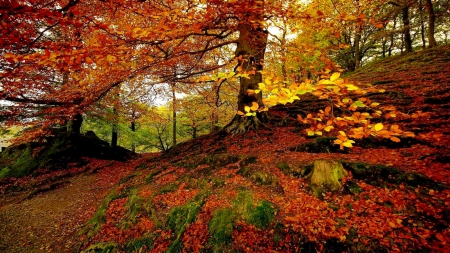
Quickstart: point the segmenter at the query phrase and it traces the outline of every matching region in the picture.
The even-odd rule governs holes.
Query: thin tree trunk
[[[133,119],[132,119],[130,127],[132,132],[134,133],[136,130],[135,120]],[[135,145],[135,141],[133,138],[131,146],[131,151],[135,152],[135,148],[136,144]]]
[[[354,70],[358,69],[360,66],[360,57],[361,53],[360,50],[361,32],[361,26],[357,25],[359,26],[356,29],[356,31],[354,45],[355,52],[354,55],[354,60],[353,58],[354,64]]]
[[[173,112],[172,110],[173,122],[173,133],[172,140],[173,144],[171,145],[175,146],[177,144],[177,140],[176,136],[177,132],[177,122],[176,105],[176,101],[177,103],[175,89],[175,84],[172,84],[172,101],[173,107],[172,105]]]
[[[112,127],[112,131],[111,146],[113,147],[117,147],[118,139],[118,128],[116,120],[114,120]],[[113,113],[116,119],[117,113],[117,111],[115,107],[113,110]]]
[[[192,126],[194,127],[192,127],[193,132],[192,135],[193,139],[196,139],[197,137],[197,127]]]
[[[402,8],[402,19],[404,27],[403,26],[404,32],[404,37],[405,49],[406,53],[412,52],[413,51],[412,46],[412,40],[410,30],[409,8],[407,5]]]
[[[215,103],[213,103],[211,108],[210,115],[210,121],[209,119],[210,127],[210,133],[218,132],[217,131],[218,118],[217,111],[217,106],[216,108]]]
[[[434,36],[435,32],[435,17],[434,8],[431,0],[426,0],[426,4],[428,12],[429,17],[428,28],[428,39],[429,47],[435,47],[437,44]]]
[[[422,42],[422,48],[424,49],[426,48],[425,31],[425,27],[423,13],[423,9],[422,0],[420,0],[419,3],[420,8],[419,11],[420,27],[420,31]]]
[[[394,46],[395,36],[395,34],[391,32],[390,37],[390,44],[388,50],[388,56],[391,56],[392,55],[392,51]],[[393,22],[393,28],[391,29],[395,30],[396,28],[397,22],[397,18],[395,15]]]

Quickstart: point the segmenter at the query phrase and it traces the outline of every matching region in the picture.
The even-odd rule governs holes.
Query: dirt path
[[[51,191],[40,194],[32,198],[19,202],[11,203],[11,199],[0,195],[0,252],[10,253],[21,252],[77,252],[78,248],[77,246],[78,242],[77,233],[81,230],[83,225],[93,214],[99,202],[110,191],[111,185],[99,185],[95,182],[99,174],[82,174],[71,178],[64,184]],[[16,199],[20,199],[26,196],[24,194],[13,197]]]

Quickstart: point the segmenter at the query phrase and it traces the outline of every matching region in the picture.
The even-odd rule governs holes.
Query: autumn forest
[[[449,252],[450,247],[450,2],[446,0],[240,0],[28,0],[1,0],[0,9],[0,252],[321,252]]]

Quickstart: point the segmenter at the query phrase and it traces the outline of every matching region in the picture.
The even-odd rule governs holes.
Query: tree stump
[[[324,160],[316,160],[314,163],[314,167],[312,171],[305,177],[311,179],[311,184],[315,184],[320,187],[325,186],[333,191],[341,188],[342,186],[340,180],[345,177],[348,173],[344,169],[342,163],[336,161]]]

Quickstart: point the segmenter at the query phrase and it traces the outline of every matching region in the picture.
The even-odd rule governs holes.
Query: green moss
[[[201,160],[200,163],[201,164],[207,164],[211,166],[212,167],[222,167],[229,164],[239,161],[239,157],[234,155],[224,154],[211,154],[213,155],[208,155]]]
[[[329,205],[329,209],[330,208],[335,211],[338,211],[340,208],[340,206],[330,203]]]
[[[23,177],[29,175],[39,168],[45,167],[52,168],[58,166],[58,163],[53,161],[58,155],[66,149],[67,138],[64,136],[60,136],[50,143],[33,143],[23,144],[13,147],[8,147],[5,151],[0,153],[0,164],[6,166],[0,169],[0,178],[11,177]]]
[[[145,249],[151,249],[149,248],[153,247],[153,239],[150,237],[142,237],[144,238],[134,239],[128,242],[125,246],[125,252],[130,253],[139,252],[139,250],[143,249],[145,250],[141,252],[146,252]]]
[[[356,183],[352,181],[347,181],[345,185],[345,189],[349,191],[351,193],[355,195],[359,195],[362,191],[362,190],[357,183]]]
[[[302,169],[300,175],[302,176],[300,177],[305,177],[309,174],[310,174],[314,167],[314,163],[309,163],[305,165],[304,165]]]
[[[208,243],[212,250],[212,252],[230,252],[232,249],[230,245],[232,241],[232,237],[234,222],[238,219],[249,221],[251,216],[250,212],[253,204],[253,200],[251,196],[248,191],[241,191],[232,203],[232,207],[223,209],[216,210],[209,224],[209,232],[211,236]]]
[[[254,225],[258,228],[263,229],[267,228],[273,221],[275,217],[276,210],[273,205],[273,204],[266,200],[262,200],[256,207],[250,208],[249,213],[248,223],[250,223]]]
[[[118,251],[117,248],[118,247],[117,243],[113,242],[100,242],[102,243],[97,243],[88,247],[88,248],[83,251],[80,252],[82,253],[114,253]]]
[[[7,166],[3,168],[0,171],[0,179],[4,178],[10,175],[11,173],[11,168]]]
[[[232,240],[233,228],[233,224],[237,215],[233,208],[227,208],[225,209],[217,210],[209,223],[209,232],[211,236],[208,241],[209,245],[211,246],[212,252],[225,252],[232,247],[230,247]]]
[[[255,225],[258,229],[265,229],[273,223],[277,209],[275,207],[272,203],[266,200],[262,200],[256,205],[254,205],[252,195],[247,191],[241,191],[232,203],[232,207],[223,209],[216,210],[209,224],[209,232],[211,236],[208,243],[213,252],[226,252],[231,251],[230,245],[232,241],[232,237],[235,221],[240,220],[246,221],[246,223]]]
[[[182,243],[181,239],[184,232],[189,224],[195,221],[197,215],[204,203],[204,199],[208,196],[204,193],[200,193],[191,201],[184,206],[176,207],[170,212],[166,220],[165,224],[166,228],[171,229],[175,236],[175,239],[169,247],[168,252],[181,252],[182,247]]]
[[[163,171],[165,170],[163,169],[159,170],[158,170],[149,174],[145,179],[146,182],[149,183],[152,181],[155,176],[159,174]]]
[[[163,187],[159,190],[159,194],[162,194],[175,191],[179,186],[180,184],[179,182],[176,182],[169,184]]]
[[[241,167],[244,167],[249,165],[250,164],[256,164],[258,159],[256,156],[249,156],[247,157],[243,156],[245,157],[240,157],[240,163],[239,163]]]
[[[238,171],[238,175],[239,174],[252,180],[256,183],[260,185],[270,185],[274,186],[278,183],[278,179],[275,175],[266,173],[261,171],[254,171],[247,167],[245,167]]]
[[[285,162],[281,162],[283,163],[279,163],[277,166],[277,168],[281,170],[283,173],[287,175],[291,173],[291,169],[289,165]]]
[[[138,213],[142,210],[143,199],[137,196],[137,189],[133,189],[130,194],[127,202],[125,205],[127,212],[126,217],[122,222],[124,227],[127,228],[134,224],[136,221],[136,217]]]
[[[312,185],[309,185],[310,194],[311,194],[319,199],[323,200],[324,189],[321,187],[314,184],[310,184]]]
[[[377,186],[386,186],[386,183],[394,183],[396,178],[403,173],[398,169],[393,167],[381,165],[373,165],[362,163],[344,163],[344,167],[352,171],[353,177],[357,179],[363,180],[368,183]]]
[[[136,174],[132,174],[128,175],[120,179],[119,184],[122,184],[130,180],[136,176]]]
[[[113,190],[110,194],[105,197],[100,204],[97,210],[94,214],[92,218],[88,221],[85,227],[82,231],[81,234],[85,234],[86,235],[88,239],[95,235],[100,229],[102,224],[106,223],[106,210],[110,203],[112,201],[119,198],[119,196],[115,190]]]
[[[278,181],[277,177],[272,174],[265,173],[260,171],[256,171],[252,176],[249,177],[258,184],[261,185],[270,185],[274,186],[276,185]]]
[[[344,167],[352,172],[354,178],[364,181],[375,186],[388,187],[393,187],[397,186],[401,184],[405,184],[411,187],[423,186],[427,188],[437,190],[441,190],[445,189],[445,186],[429,178],[422,174],[414,172],[404,172],[397,168],[389,166],[381,165],[374,165],[363,163],[353,163],[343,162]]]
[[[22,177],[31,174],[39,165],[41,162],[33,157],[33,149],[30,144],[26,145],[22,145],[14,148],[8,151],[2,152],[0,162],[8,165],[1,169],[0,174],[0,178],[11,177]]]
[[[244,219],[248,219],[248,210],[252,207],[253,203],[253,199],[251,194],[248,191],[244,190],[239,192],[236,198],[232,201],[233,210],[235,213]]]

